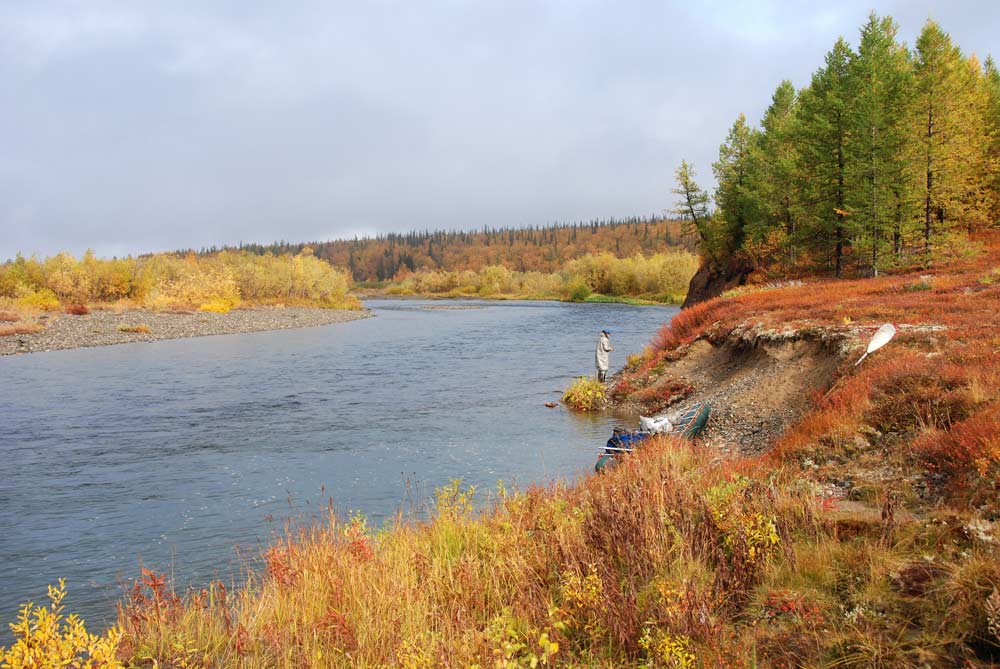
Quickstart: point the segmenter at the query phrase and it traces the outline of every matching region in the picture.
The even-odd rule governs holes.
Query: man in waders
[[[609,364],[609,353],[614,350],[609,341],[610,332],[606,330],[602,330],[596,348],[596,364],[598,380],[605,383]]]

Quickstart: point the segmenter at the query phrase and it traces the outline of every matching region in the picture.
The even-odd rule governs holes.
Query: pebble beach
[[[37,333],[11,335],[0,338],[0,355],[7,355],[170,339],[310,327],[346,322],[371,316],[367,310],[347,310],[289,307],[259,307],[233,310],[227,313],[195,312],[158,312],[143,310],[94,310],[84,315],[59,314],[39,317],[38,322],[45,328]]]

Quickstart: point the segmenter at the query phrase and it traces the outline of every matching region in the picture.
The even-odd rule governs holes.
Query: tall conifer
[[[808,227],[808,237],[819,250],[829,255],[836,276],[841,277],[843,270],[843,260],[849,244],[847,209],[848,189],[846,148],[848,140],[847,110],[850,104],[851,87],[849,67],[853,54],[845,39],[840,38],[825,58],[825,65],[813,75],[811,85],[800,94],[797,117],[794,131],[797,142],[796,170],[801,189],[801,197]]]
[[[715,199],[722,214],[723,231],[732,251],[740,250],[748,230],[756,214],[753,187],[755,179],[752,173],[752,154],[760,133],[748,125],[744,114],[740,114],[719,150],[719,158],[713,165],[713,171],[717,180],[717,184]]]
[[[873,12],[862,30],[858,50],[851,62],[852,103],[848,108],[848,125],[850,132],[847,147],[849,173],[854,186],[848,204],[852,215],[855,243],[866,247],[869,270],[875,275],[884,261],[882,256],[887,246],[902,237],[900,227],[908,217],[911,182],[907,175],[912,163],[907,160],[908,123],[912,101],[911,68],[907,50],[896,41],[897,25],[890,17],[879,18]]]
[[[920,217],[925,263],[931,260],[934,235],[946,232],[961,218],[975,217],[982,204],[981,189],[984,177],[985,143],[985,102],[978,80],[978,68],[970,64],[939,25],[929,19],[916,42],[914,71],[915,111],[915,142],[919,154],[914,157],[919,168]]]
[[[711,237],[709,208],[709,194],[696,184],[694,168],[683,159],[680,165],[675,172],[677,187],[671,191],[680,197],[675,204],[675,208],[670,212],[677,215],[686,222],[685,231],[696,234],[703,245],[709,245]]]
[[[1000,224],[1000,70],[990,56],[984,63],[983,82],[986,105],[985,109],[987,140],[986,172],[987,188],[987,201],[986,216],[988,224],[995,225]]]

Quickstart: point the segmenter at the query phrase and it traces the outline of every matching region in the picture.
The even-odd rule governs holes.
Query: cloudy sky
[[[803,87],[839,34],[853,42],[872,4],[845,0],[812,10],[805,2],[462,1],[382,2],[106,1],[3,0],[0,4],[0,259],[24,253],[81,252],[88,247],[106,255],[250,241],[329,239],[394,230],[519,225],[660,212],[671,205],[672,170],[683,157],[693,162],[707,185],[719,142],[740,111],[756,122],[781,78]],[[901,37],[912,44],[925,18],[933,15],[967,52],[1000,55],[1000,2],[897,0],[874,7],[901,23]]]

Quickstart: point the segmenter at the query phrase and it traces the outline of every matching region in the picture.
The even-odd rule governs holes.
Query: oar
[[[893,338],[896,333],[896,328],[890,322],[880,327],[873,336],[864,355],[855,363],[855,366],[859,365],[868,355],[877,350],[889,342]]]

